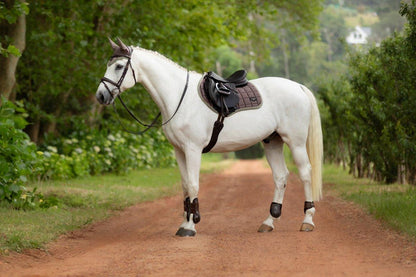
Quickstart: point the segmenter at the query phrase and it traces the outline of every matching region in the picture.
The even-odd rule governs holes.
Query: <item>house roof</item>
[[[346,42],[349,44],[366,44],[368,43],[367,39],[371,34],[371,29],[370,27],[366,27],[356,26],[353,31],[350,32],[346,38]]]

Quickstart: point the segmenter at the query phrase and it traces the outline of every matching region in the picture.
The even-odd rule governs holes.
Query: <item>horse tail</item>
[[[323,138],[321,124],[320,115],[316,100],[313,94],[309,89],[304,86],[301,86],[307,95],[310,101],[311,107],[311,114],[309,127],[308,132],[307,145],[307,151],[311,165],[312,169],[311,174],[311,178],[312,196],[314,201],[319,201],[322,197],[322,172],[323,150]]]

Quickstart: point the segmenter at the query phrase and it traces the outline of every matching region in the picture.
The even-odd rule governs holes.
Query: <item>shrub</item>
[[[82,131],[73,132],[68,138],[60,138],[48,139],[44,145],[40,147],[37,153],[37,162],[32,177],[39,180],[50,179],[59,179],[93,175],[109,172],[113,172],[122,174],[136,168],[147,168],[173,166],[175,162],[172,148],[160,130],[153,130],[141,136],[134,135],[117,130],[110,133],[106,130],[102,130],[90,129],[88,132]],[[89,128],[83,128],[85,131]]]
[[[36,192],[36,189],[32,191],[27,191],[23,185],[27,182],[27,178],[31,173],[32,164],[36,157],[35,151],[36,147],[29,139],[26,133],[21,130],[28,124],[24,118],[26,114],[21,102],[13,103],[2,97],[2,104],[0,107],[0,201],[6,201],[13,204],[17,208],[27,208],[35,206],[40,197]]]
[[[262,158],[264,155],[264,150],[260,142],[248,148],[241,150],[235,152],[236,158],[241,159],[255,159]]]

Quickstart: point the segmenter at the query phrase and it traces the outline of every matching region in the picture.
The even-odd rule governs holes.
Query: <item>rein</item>
[[[125,109],[134,120],[147,129],[143,130],[145,131],[133,132],[125,128],[122,124],[120,120],[120,116],[118,116],[118,121],[125,131],[130,133],[140,135],[144,133],[153,127],[161,127],[165,125],[171,121],[174,117],[178,111],[182,103],[188,88],[189,80],[189,71],[187,71],[187,76],[185,86],[182,93],[180,100],[175,111],[169,119],[164,122],[160,124],[155,124],[158,119],[161,115],[160,111],[150,124],[148,124],[144,123],[137,118],[133,113],[126,105],[119,94],[117,97]],[[117,114],[118,114],[117,110],[115,106],[115,102],[113,102],[113,107]]]
[[[189,71],[187,71],[186,83],[184,88],[179,102],[175,111],[171,117],[163,123],[159,124],[155,124],[158,119],[161,115],[160,111],[153,121],[149,124],[144,123],[139,120],[127,106],[124,102],[121,97],[121,91],[120,87],[127,73],[129,66],[132,70],[133,77],[136,85],[137,82],[134,70],[131,64],[131,57],[133,50],[130,46],[129,49],[128,54],[124,55],[125,54],[119,55],[114,55],[109,59],[120,57],[124,57],[128,59],[127,63],[121,76],[117,83],[112,80],[105,77],[101,78],[101,83],[103,83],[105,87],[110,94],[113,99],[115,94],[112,90],[110,90],[106,83],[107,82],[114,86],[118,89],[118,93],[116,97],[118,98],[125,109],[133,119],[141,125],[147,128],[143,131],[136,132],[130,131],[126,128],[124,126],[121,122],[120,117],[115,106],[115,101],[113,101],[113,106],[114,110],[118,116],[117,118],[119,123],[126,132],[133,134],[140,135],[144,133],[153,127],[161,127],[165,125],[171,121],[178,111],[182,103],[188,87],[189,81]]]

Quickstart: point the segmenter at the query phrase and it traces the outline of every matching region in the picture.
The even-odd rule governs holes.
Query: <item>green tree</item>
[[[416,86],[415,78],[416,64],[415,50],[416,40],[416,6],[414,0],[409,4],[402,4],[401,14],[406,17],[409,23],[404,33],[384,40],[379,47],[371,48],[368,53],[357,54],[352,57],[350,63],[350,79],[353,96],[348,103],[352,117],[350,122],[355,128],[354,132],[350,139],[351,150],[355,157],[361,156],[360,163],[362,170],[370,171],[374,178],[388,182],[393,182],[399,179],[415,183],[416,141],[416,129],[414,125],[416,97],[414,93]],[[352,157],[351,162],[357,164]]]
[[[86,2],[78,1],[63,2],[47,0],[31,2],[31,12],[27,19],[27,48],[18,66],[18,82],[19,86],[17,98],[23,100],[28,109],[30,125],[26,129],[33,141],[39,143],[46,133],[65,135],[74,130],[102,123],[101,117],[111,120],[111,116],[95,103],[94,92],[111,50],[108,46],[107,36],[120,37],[128,44],[138,44],[143,47],[160,52],[182,65],[194,70],[205,71],[214,60],[214,50],[221,45],[235,43],[248,55],[250,41],[255,42],[256,57],[267,57],[266,49],[273,43],[278,43],[278,37],[267,29],[264,22],[275,22],[281,28],[288,28],[299,36],[307,31],[316,29],[318,13],[321,9],[319,0],[309,1],[301,1],[295,4],[291,1],[274,1],[260,2],[252,0],[240,1],[220,1],[208,2],[200,0],[184,1],[165,0],[127,1],[117,0],[110,3],[103,1]],[[141,110],[141,115],[145,118],[155,110],[150,98],[137,87],[138,95],[131,93],[129,104]]]
[[[344,19],[344,15],[339,8],[338,10],[332,6],[327,6],[324,10],[320,16],[320,27],[322,42],[324,42],[328,45],[327,56],[327,60],[330,61],[344,57],[345,53],[345,44],[344,42],[347,35],[347,27]]]
[[[28,5],[25,1],[11,0],[0,1],[0,95],[8,99],[14,97],[13,93],[16,85],[15,72],[21,54],[25,48],[26,16],[29,10]]]

